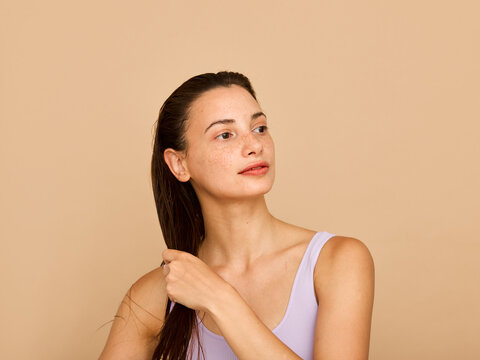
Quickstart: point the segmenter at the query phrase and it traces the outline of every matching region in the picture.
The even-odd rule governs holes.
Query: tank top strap
[[[312,282],[313,284],[313,279],[314,271],[320,252],[327,241],[331,238],[335,236],[335,234],[330,233],[326,231],[319,231],[314,237],[308,247],[306,251],[305,258],[306,262],[303,271],[307,272],[302,276],[308,282]]]

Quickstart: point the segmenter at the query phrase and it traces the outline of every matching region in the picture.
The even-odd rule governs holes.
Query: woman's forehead
[[[202,94],[193,102],[189,112],[189,116],[194,122],[203,124],[207,122],[224,118],[250,116],[250,113],[259,111],[260,107],[256,101],[248,91],[238,85],[233,85],[229,87],[221,87],[209,90]]]

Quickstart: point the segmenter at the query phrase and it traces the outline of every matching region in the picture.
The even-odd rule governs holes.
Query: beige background
[[[0,145],[1,153],[0,204],[1,238],[0,359],[96,359],[105,343],[111,320],[126,289],[141,275],[159,265],[164,244],[155,211],[149,176],[153,126],[162,102],[184,80],[199,73],[224,70],[240,71],[250,77],[267,116],[276,146],[277,180],[267,199],[271,212],[281,219],[305,227],[358,238],[369,247],[376,265],[376,289],[371,340],[370,359],[480,359],[479,223],[480,91],[479,7],[476,1],[234,1],[2,1],[0,7],[1,50],[0,83]]]

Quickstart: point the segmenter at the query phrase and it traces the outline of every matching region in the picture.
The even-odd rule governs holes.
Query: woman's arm
[[[119,307],[113,323],[104,349],[98,360],[150,360],[157,345],[156,336],[160,330],[163,323],[167,300],[164,279],[161,268],[157,268],[143,276],[134,283],[125,296]]]
[[[368,360],[374,294],[374,281],[375,273],[373,259],[367,247],[359,239],[338,236],[328,240],[321,252],[315,271],[315,284],[316,294],[319,304],[317,315],[314,343],[314,360]]]

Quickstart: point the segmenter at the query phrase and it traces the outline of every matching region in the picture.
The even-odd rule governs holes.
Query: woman
[[[360,240],[307,229],[283,222],[271,215],[267,208],[264,196],[272,187],[275,175],[274,143],[268,130],[267,119],[256,99],[255,93],[248,79],[240,73],[221,72],[198,75],[188,80],[172,93],[162,106],[157,123],[152,163],[152,182],[159,220],[167,248],[162,254],[162,265],[143,276],[131,286],[119,308],[100,359],[209,359],[368,359],[374,290],[374,265],[369,250]]]

